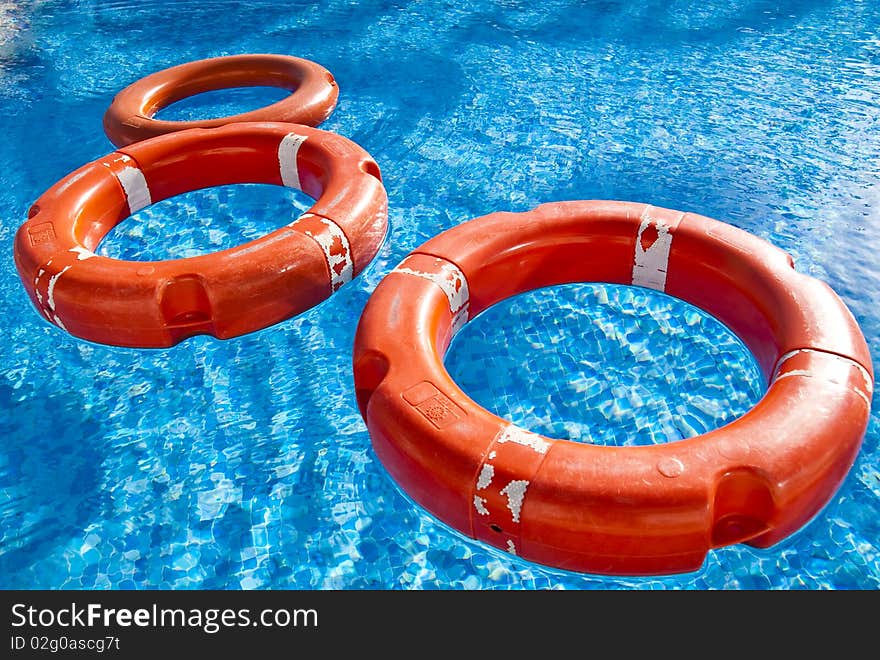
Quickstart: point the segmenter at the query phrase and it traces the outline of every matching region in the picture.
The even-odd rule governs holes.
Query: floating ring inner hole
[[[599,284],[570,284],[542,288],[510,298],[488,308],[458,332],[444,358],[446,369],[462,390],[482,407],[529,430],[549,437],[610,446],[650,445],[676,441],[711,431],[742,416],[758,402],[765,390],[764,380],[754,356],[734,333],[714,317],[692,305],[661,292],[634,286]]]
[[[99,243],[95,253],[108,257],[134,261],[154,261],[192,257],[224,250],[258,238],[292,222],[314,205],[315,200],[298,190],[270,184],[233,184],[206,188],[181,194],[155,203],[138,211],[115,226]]]
[[[292,93],[288,88],[261,85],[258,86],[235,87],[204,92],[188,96],[159,109],[153,116],[154,119],[166,121],[196,121],[214,119],[250,112],[281,101]]]

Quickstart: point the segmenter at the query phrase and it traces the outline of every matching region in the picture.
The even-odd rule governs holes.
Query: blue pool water
[[[5,131],[0,147],[0,286],[5,321],[0,353],[0,588],[667,589],[877,589],[880,584],[880,427],[876,400],[860,455],[839,492],[805,528],[774,548],[730,547],[711,552],[698,572],[663,577],[624,578],[571,574],[526,562],[472,541],[434,520],[399,491],[376,458],[355,402],[349,359],[356,323],[372,289],[408,252],[438,232],[495,210],[525,211],[543,202],[571,199],[623,199],[702,213],[753,232],[793,254],[798,269],[827,281],[851,307],[878,361],[880,278],[880,6],[872,0],[784,0],[457,2],[328,1],[306,2],[30,0],[0,3],[0,103]],[[390,236],[368,270],[319,307],[264,331],[225,342],[199,336],[168,350],[124,350],[80,341],[41,320],[26,298],[12,263],[12,239],[33,200],[69,171],[112,150],[100,123],[115,92],[152,71],[193,59],[246,52],[287,53],[315,60],[330,70],[340,85],[339,105],[324,127],[362,144],[379,163],[389,196]],[[461,330],[446,358],[447,367],[474,400],[524,426],[556,437],[612,445],[669,442],[724,424],[747,411],[764,391],[752,359],[735,337],[710,317],[665,295],[632,288],[584,284],[541,290],[500,303]],[[112,231],[98,252],[128,259],[179,258],[229,247],[291,221],[310,201],[299,193],[269,186],[228,186],[185,194],[144,209]],[[279,99],[278,91],[256,88],[189,99],[163,111],[163,119],[209,117],[242,111]]]

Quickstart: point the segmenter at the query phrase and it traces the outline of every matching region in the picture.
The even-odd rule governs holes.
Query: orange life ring
[[[104,131],[115,146],[124,146],[147,138],[191,128],[215,128],[233,122],[286,122],[316,126],[329,117],[337,103],[338,87],[331,73],[319,64],[302,58],[273,54],[244,54],[205,59],[181,64],[149,75],[131,84],[116,95],[103,118]],[[292,94],[273,104],[243,114],[197,121],[165,121],[152,118],[158,111],[179,100],[204,92],[247,86],[273,86],[292,90]]]
[[[377,454],[393,478],[419,504],[459,531],[535,562],[589,573],[629,575],[665,574],[698,570],[710,549],[741,542],[767,548],[800,528],[823,507],[841,484],[858,453],[868,421],[874,380],[870,355],[859,326],[840,298],[824,283],[795,271],[789,255],[747,232],[703,216],[614,200],[549,203],[527,213],[495,213],[454,227],[418,247],[378,285],[363,312],[356,335],[353,360],[357,399]],[[663,445],[608,447],[547,438],[521,429],[478,406],[455,386],[441,360],[456,330],[487,307],[509,296],[539,287],[585,281],[640,285],[660,290],[703,308],[728,325],[754,353],[770,386],[753,410],[732,423],[700,436]]]
[[[211,130],[193,129],[137,142],[83,166],[54,185],[35,202],[15,237],[14,257],[18,273],[34,305],[46,319],[78,337],[100,343],[134,347],[166,347],[197,333],[224,339],[261,329],[301,312],[322,301],[366,267],[383,242],[387,226],[387,198],[378,166],[362,148],[338,134],[300,125],[281,123],[238,123]],[[268,235],[230,249],[190,258],[151,262],[122,261],[93,254],[97,244],[115,225],[142,207],[190,190],[235,183],[269,183],[299,189],[317,200],[306,214]]]

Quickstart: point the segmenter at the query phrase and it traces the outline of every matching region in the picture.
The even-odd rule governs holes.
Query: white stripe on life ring
[[[339,225],[327,218],[307,213],[301,216],[291,226],[300,220],[307,218],[314,218],[324,225],[324,231],[316,233],[307,230],[303,232],[313,239],[322,249],[330,273],[331,283],[331,291],[335,292],[346,283],[352,281],[354,266],[350,244],[346,235]]]
[[[302,190],[297,163],[297,154],[302,144],[307,140],[306,136],[299,135],[295,133],[289,133],[281,140],[278,150],[278,155],[281,179],[284,186],[287,187]]]
[[[135,162],[124,155],[122,159],[127,165],[119,171],[115,175],[124,191],[131,214],[135,213],[139,210],[148,206],[152,203],[151,194],[145,178],[141,170],[137,166],[127,164]]]
[[[634,262],[632,272],[632,284],[646,287],[665,292],[667,272],[670,252],[673,236],[668,225],[662,220],[651,215],[653,207],[648,206],[641,215],[641,222],[636,239]],[[653,226],[657,233],[657,238],[647,247],[643,246],[643,233]]]
[[[411,275],[425,279],[437,285],[446,295],[453,318],[452,326],[453,334],[457,332],[469,319],[469,290],[467,280],[463,272],[456,266],[450,262],[436,258],[437,272],[426,272],[416,270],[406,267],[406,258],[393,272]]]
[[[469,293],[467,281],[464,273],[453,264],[444,260],[436,259],[438,272],[427,272],[414,270],[405,266],[406,259],[393,272],[413,275],[428,280],[439,286],[447,297],[451,314],[457,314],[469,301]]]

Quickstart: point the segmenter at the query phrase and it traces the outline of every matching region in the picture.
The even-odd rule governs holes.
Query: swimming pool
[[[810,524],[782,544],[763,551],[740,545],[711,552],[699,572],[656,578],[614,578],[566,573],[519,560],[466,538],[435,521],[397,489],[374,455],[354,398],[350,361],[355,325],[370,293],[384,275],[425,239],[465,220],[497,210],[525,211],[543,202],[570,199],[624,199],[702,213],[753,232],[793,254],[798,269],[827,281],[854,311],[877,361],[880,204],[878,103],[880,7],[869,1],[610,2],[417,2],[148,2],[0,2],[0,101],[6,121],[0,201],[0,235],[7,258],[0,261],[5,318],[0,383],[0,586],[5,588],[674,589],[741,588],[877,588],[880,584],[880,434],[876,402],[861,452],[841,490]],[[11,260],[12,238],[33,200],[62,176],[113,148],[101,130],[101,116],[116,92],[142,75],[183,61],[242,52],[283,52],[318,61],[332,72],[340,85],[339,105],[324,127],[363,145],[379,163],[389,196],[390,235],[370,269],[321,305],[273,328],[226,342],[198,336],[168,350],[119,349],[79,341],[42,321],[27,301]],[[558,437],[609,444],[668,442],[723,424],[746,411],[763,393],[756,368],[742,345],[714,320],[662,294],[613,286],[576,285],[538,291],[500,304],[469,324],[454,341],[446,366],[475,400],[530,429]],[[297,192],[266,186],[230,186],[191,193],[146,208],[112,232],[98,252],[125,258],[177,258],[231,246],[290,221],[309,201]],[[164,112],[166,119],[227,114],[279,98],[273,90],[257,89],[188,100]]]

